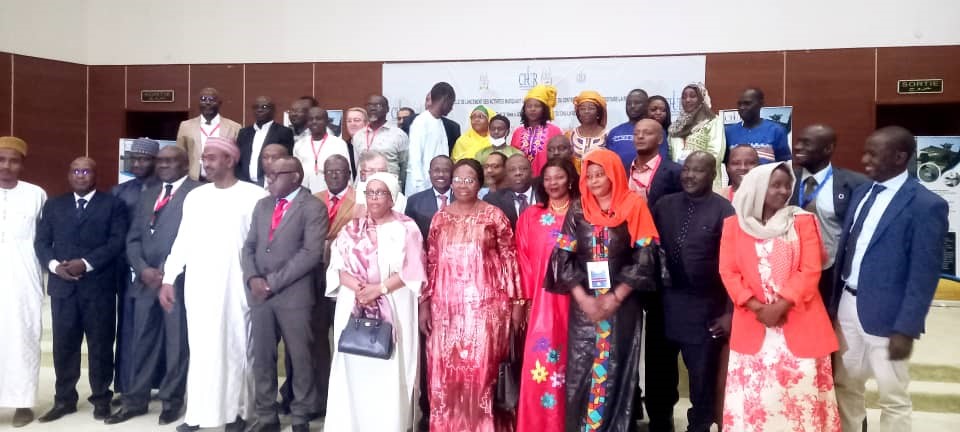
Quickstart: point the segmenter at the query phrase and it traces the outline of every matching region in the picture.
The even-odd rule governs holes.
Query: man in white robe
[[[0,275],[3,275],[5,289],[0,290],[0,345],[4,350],[0,358],[0,408],[16,408],[12,423],[14,427],[23,427],[35,418],[31,408],[35,402],[40,362],[41,314],[43,291],[40,266],[33,248],[24,245],[33,245],[36,231],[36,225],[47,195],[40,187],[18,180],[27,151],[27,144],[19,138],[6,136],[0,138]]]
[[[250,313],[245,293],[240,257],[240,252],[247,235],[256,202],[268,194],[258,185],[237,181],[233,169],[239,158],[239,150],[231,140],[212,137],[207,140],[201,160],[207,177],[212,183],[198,187],[185,198],[181,225],[163,270],[164,275],[159,300],[166,310],[172,309],[173,302],[183,301],[186,311],[190,358],[186,392],[187,405],[184,421],[176,430],[183,432],[226,425],[226,432],[242,431],[253,414],[253,385],[250,325]],[[185,269],[184,299],[176,298],[173,283]]]
[[[415,118],[410,126],[409,138],[408,161],[404,192],[408,196],[432,187],[429,175],[429,165],[431,160],[438,155],[449,155],[449,148],[447,135],[443,123],[442,117],[450,113],[456,98],[454,88],[447,83],[441,82],[433,86],[427,100],[428,107],[426,111]]]

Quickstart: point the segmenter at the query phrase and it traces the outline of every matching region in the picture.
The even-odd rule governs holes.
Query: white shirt
[[[340,138],[328,133],[319,140],[313,140],[311,135],[296,142],[293,151],[293,156],[300,160],[304,173],[302,185],[315,194],[327,189],[323,173],[325,160],[334,154],[338,154],[349,160],[349,151],[346,143]]]
[[[97,190],[93,190],[83,196],[78,195],[75,191],[74,195],[75,203],[75,208],[79,210],[79,200],[82,199],[86,200],[84,205],[84,209],[88,208],[88,207],[93,197]],[[60,261],[54,259],[48,262],[48,268],[51,273],[56,274],[56,268],[60,265]],[[86,267],[86,272],[90,272],[94,270],[91,264],[85,259],[81,258]]]
[[[528,205],[532,205],[536,203],[534,195],[532,185],[522,194],[526,194],[525,195]],[[514,199],[514,204],[516,212],[518,216],[521,214],[520,205],[519,201],[516,199]]]
[[[893,198],[908,179],[908,173],[905,171],[899,175],[879,184],[887,188],[878,194],[865,219],[859,236],[856,241],[855,252],[852,259],[850,275],[845,281],[850,288],[857,289],[861,264],[866,250],[883,215]],[[872,187],[858,205],[853,220],[857,218],[862,207],[872,192]]]
[[[440,198],[442,196],[446,197],[446,205],[451,204],[451,189],[448,189],[446,193],[441,193],[435,189],[433,189],[438,211],[442,206],[442,202]]]
[[[823,185],[815,198],[816,206],[816,215],[821,226],[823,242],[827,255],[823,267],[825,269],[833,265],[838,248],[839,239],[842,229],[843,221],[839,219],[835,211],[834,202],[833,176],[825,180],[826,174],[832,170],[832,163],[816,173],[812,174],[804,168],[801,173],[801,181],[799,193],[803,193],[806,187],[804,182],[811,176],[816,180],[818,185]]]
[[[252,182],[257,182],[260,160],[259,155],[261,151],[268,132],[273,123],[273,120],[267,122],[262,126],[258,126],[255,122],[253,126],[255,133],[253,140],[250,161],[248,170]]]
[[[159,204],[165,193],[166,187],[168,185],[172,185],[171,194],[171,199],[175,195],[177,191],[184,182],[187,176],[185,176],[171,183],[162,183],[160,192],[155,201],[154,207],[156,210],[156,205]]]
[[[217,137],[221,137],[219,126],[221,122],[221,117],[219,113],[211,120],[209,125],[208,125],[205,117],[200,116],[200,127],[201,131],[199,139],[200,145],[200,152],[202,155],[208,135]],[[205,176],[205,170],[202,163],[200,163],[201,176]]]
[[[411,195],[431,188],[429,176],[429,165],[431,160],[438,155],[449,155],[449,150],[446,132],[441,119],[435,117],[428,111],[416,117],[411,124],[409,138],[408,163],[404,193]]]
[[[359,161],[362,154],[372,149],[380,153],[387,159],[389,172],[399,177],[401,185],[404,185],[409,148],[409,137],[399,128],[388,123],[384,125],[375,130],[368,126],[360,130],[352,139],[353,148],[355,160]]]

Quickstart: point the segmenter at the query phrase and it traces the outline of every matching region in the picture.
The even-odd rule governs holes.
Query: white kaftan
[[[184,297],[186,313],[190,356],[186,390],[186,411],[184,420],[187,424],[203,427],[218,427],[235,420],[237,416],[250,420],[254,408],[250,319],[241,267],[241,249],[247,235],[256,202],[266,196],[267,192],[257,185],[238,181],[232,187],[220,189],[211,183],[196,188],[185,198],[181,225],[171,251],[164,265],[164,284],[172,284],[186,267]]]
[[[405,181],[404,193],[409,196],[432,187],[429,174],[429,166],[432,159],[439,155],[449,155],[449,149],[446,131],[440,118],[434,118],[430,112],[424,112],[416,117],[410,126],[407,173]]]
[[[20,180],[12,189],[0,189],[0,275],[4,280],[0,287],[0,344],[4,351],[0,357],[0,407],[15,408],[28,408],[34,406],[37,387],[40,362],[41,312],[43,295],[41,270],[33,246],[37,222],[47,195],[41,188]]]

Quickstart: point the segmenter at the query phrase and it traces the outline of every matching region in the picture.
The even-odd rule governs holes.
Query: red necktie
[[[440,205],[439,209],[442,210],[447,206],[447,196],[442,194],[441,194],[437,196],[440,201]]]
[[[278,201],[273,214],[269,234],[269,240],[272,241],[274,233],[281,221],[284,213],[288,206],[288,201],[282,197]]]
[[[331,196],[328,203],[328,215],[330,222],[336,217],[339,206],[340,197],[335,196]]]

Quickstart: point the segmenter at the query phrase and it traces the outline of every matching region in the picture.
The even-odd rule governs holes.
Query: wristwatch
[[[380,293],[383,295],[387,295],[389,291],[384,283],[381,283],[380,289]]]

